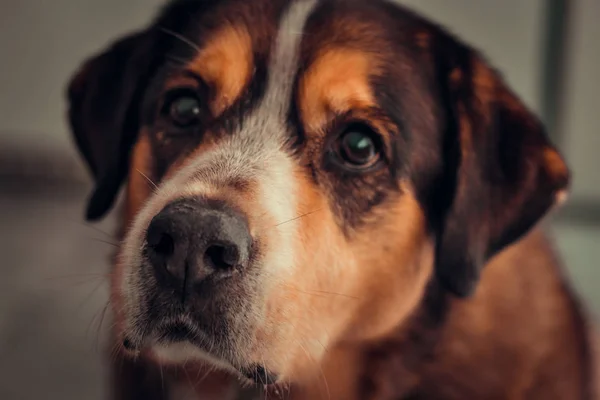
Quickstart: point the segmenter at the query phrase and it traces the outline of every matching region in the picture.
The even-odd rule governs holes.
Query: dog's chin
[[[237,368],[227,361],[216,357],[204,351],[189,341],[180,341],[169,343],[160,343],[155,345],[149,349],[154,359],[162,365],[179,366],[189,365],[192,361],[209,368],[218,369],[229,373],[240,381],[244,386],[259,385],[267,389],[276,389],[280,382],[278,376],[261,365],[252,363],[245,367]]]
[[[148,354],[158,363],[162,365],[177,366],[183,366],[192,362],[205,365],[209,367],[227,371],[236,374],[242,373],[237,369],[228,361],[211,354],[197,346],[197,345],[187,340],[166,342],[157,343],[148,348]]]
[[[246,363],[242,366],[238,366],[215,353],[216,347],[210,341],[187,324],[175,324],[171,325],[164,325],[154,331],[152,339],[147,339],[143,345],[134,348],[127,339],[123,345],[125,352],[135,357],[140,356],[147,358],[160,365],[170,367],[183,367],[193,365],[198,365],[208,369],[215,369],[227,372],[236,378],[244,385],[259,385],[267,388],[276,388],[279,383],[278,375],[259,364],[251,362]]]

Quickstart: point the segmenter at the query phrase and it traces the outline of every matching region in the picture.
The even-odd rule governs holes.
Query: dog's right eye
[[[341,165],[346,168],[354,170],[366,170],[378,164],[382,157],[382,149],[376,132],[366,124],[362,123],[353,123],[343,129],[337,140],[333,145],[333,152]]]
[[[180,128],[185,128],[194,126],[200,123],[202,116],[202,111],[201,103],[197,95],[191,90],[179,90],[169,93],[167,96],[167,100],[164,104],[162,111],[163,115],[170,120],[172,124]]]

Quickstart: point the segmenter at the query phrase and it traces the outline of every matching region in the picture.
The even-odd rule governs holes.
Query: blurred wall
[[[475,0],[398,0],[402,3],[432,18],[482,52],[492,65],[498,68],[508,82],[531,108],[536,112],[541,112],[539,101],[539,80],[542,53],[540,48],[543,43],[543,13],[546,2],[542,0]]]
[[[162,0],[21,0],[0,2],[0,52],[1,56],[0,91],[0,167],[26,171],[58,169],[62,173],[72,173],[79,177],[86,175],[74,151],[65,123],[64,92],[68,80],[85,58],[100,50],[111,41],[124,33],[144,25],[156,11]],[[29,159],[28,154],[36,154],[35,159]],[[39,160],[40,156],[51,159]],[[6,158],[11,158],[8,166]]]
[[[600,27],[598,20],[600,16],[600,0],[580,0],[575,3],[570,46],[568,54],[570,61],[566,97],[563,102],[565,109],[565,120],[562,129],[563,143],[567,156],[574,171],[574,192],[577,197],[585,198],[595,202],[600,202],[600,102],[599,98],[600,88]]]

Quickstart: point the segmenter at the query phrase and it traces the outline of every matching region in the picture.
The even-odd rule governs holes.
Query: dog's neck
[[[375,399],[379,400],[408,398],[422,382],[419,372],[425,364],[435,359],[435,350],[443,332],[443,326],[448,316],[450,302],[446,294],[438,285],[436,281],[432,280],[420,305],[410,318],[387,337],[372,343],[352,344],[343,344],[330,350],[324,360],[321,373],[310,387],[299,390],[294,399],[337,399],[358,400]]]

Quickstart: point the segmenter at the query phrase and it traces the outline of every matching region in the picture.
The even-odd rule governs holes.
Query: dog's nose
[[[232,275],[236,269],[244,268],[249,261],[250,249],[252,240],[246,220],[243,215],[219,201],[211,201],[200,199],[181,199],[168,205],[152,219],[147,231],[147,246],[148,258],[155,270],[159,284],[166,286],[173,285],[185,287],[203,281],[209,277],[224,278]]]

